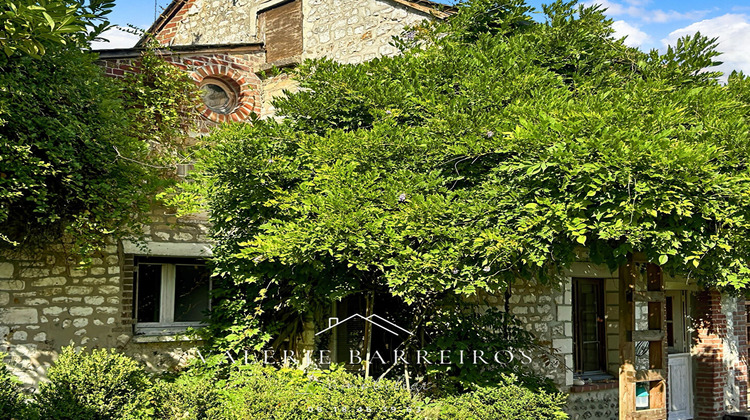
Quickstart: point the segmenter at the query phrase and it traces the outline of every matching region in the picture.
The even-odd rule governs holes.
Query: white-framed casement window
[[[177,334],[185,331],[190,327],[199,327],[206,318],[211,306],[210,296],[211,286],[210,272],[200,259],[157,258],[136,258],[135,279],[135,329],[137,334]]]

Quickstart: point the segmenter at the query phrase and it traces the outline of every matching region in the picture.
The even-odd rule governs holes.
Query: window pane
[[[602,352],[604,348],[603,321],[604,315],[601,303],[603,299],[603,290],[601,282],[597,280],[581,279],[576,279],[574,290],[573,302],[575,318],[574,323],[575,332],[574,337],[575,352],[574,357],[575,371],[581,373],[604,370],[605,366]]]
[[[175,303],[174,320],[177,322],[195,322],[203,320],[208,309],[209,297],[209,273],[205,266],[199,265],[177,265],[175,279]]]
[[[140,264],[138,267],[137,290],[137,322],[159,322],[160,312],[161,278],[162,266],[158,264]]]
[[[598,341],[593,343],[583,343],[583,371],[595,371],[601,369],[600,359],[599,361],[600,353],[599,345]]]

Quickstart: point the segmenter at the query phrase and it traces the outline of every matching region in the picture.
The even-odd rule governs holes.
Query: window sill
[[[181,342],[197,342],[201,340],[193,336],[181,334],[169,335],[156,335],[152,334],[148,335],[142,335],[135,335],[132,340],[135,343],[141,344],[148,343],[158,343]]]
[[[582,385],[574,385],[569,388],[569,393],[578,393],[598,391],[613,389],[619,389],[619,381],[615,380],[607,380],[605,381],[595,382]]]

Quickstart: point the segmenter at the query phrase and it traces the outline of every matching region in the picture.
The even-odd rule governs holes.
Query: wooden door
[[[668,357],[668,389],[669,407],[668,420],[685,420],[693,418],[692,387],[691,366],[690,353],[681,353],[679,354],[670,354]]]

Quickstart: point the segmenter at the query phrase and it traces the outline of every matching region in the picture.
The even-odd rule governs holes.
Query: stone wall
[[[0,255],[0,351],[9,353],[9,363],[12,369],[26,385],[34,385],[45,376],[46,369],[62,347],[117,348],[143,361],[152,368],[165,368],[181,362],[196,343],[175,342],[174,336],[140,341],[133,336],[133,261],[134,255],[160,255],[196,257],[206,256],[208,230],[204,218],[178,218],[168,209],[157,207],[151,213],[153,223],[143,228],[145,243],[112,242],[93,258],[90,266],[81,268],[66,251],[65,243],[51,244],[46,250],[29,254],[7,251]]]
[[[513,285],[510,300],[510,311],[521,322],[521,326],[528,331],[533,333],[539,342],[546,350],[539,351],[533,358],[532,368],[552,380],[557,385],[563,388],[572,384],[573,378],[572,374],[573,356],[572,327],[571,283],[564,280],[560,283],[551,285],[542,285],[530,283],[519,283]],[[502,300],[497,302],[502,306]]]
[[[56,353],[64,346],[115,347],[122,344],[127,337],[127,327],[122,322],[122,307],[124,300],[118,246],[110,245],[93,259],[91,267],[79,268],[73,264],[65,251],[64,245],[51,245],[47,252],[34,254],[4,253],[0,259],[0,300],[6,302],[0,309],[0,349],[10,354],[13,369],[25,383],[32,384],[44,376],[46,368]]]
[[[615,388],[606,390],[580,393],[574,393],[570,394],[566,408],[571,420],[617,420],[619,416],[619,390]]]
[[[619,332],[618,279],[616,274],[603,267],[584,262],[579,262],[573,264],[557,284],[543,285],[527,283],[519,283],[513,286],[513,294],[510,300],[512,313],[521,321],[524,328],[535,334],[540,343],[549,347],[549,352],[554,355],[559,363],[556,369],[543,364],[544,358],[539,358],[535,367],[536,371],[543,372],[564,391],[573,384],[573,325],[572,284],[573,278],[598,278],[603,282],[605,294],[605,313],[608,372],[616,377],[619,370]]]
[[[272,103],[273,99],[283,95],[285,90],[292,91],[296,91],[298,88],[298,82],[291,77],[288,73],[281,73],[281,74],[263,79],[262,84],[262,104],[261,115],[265,118],[274,116],[276,111]]]
[[[304,49],[303,58],[317,58],[325,56],[343,63],[358,63],[380,56],[396,55],[397,50],[389,44],[393,36],[402,35],[405,26],[415,24],[429,18],[428,14],[389,0],[348,1],[344,0],[304,0],[303,5],[303,35]]]
[[[259,2],[246,0],[235,0],[231,1],[219,0],[187,0],[185,5],[162,30],[157,38],[161,43],[169,45],[197,45],[235,43],[249,43],[258,41],[256,30],[257,17],[255,8]]]

